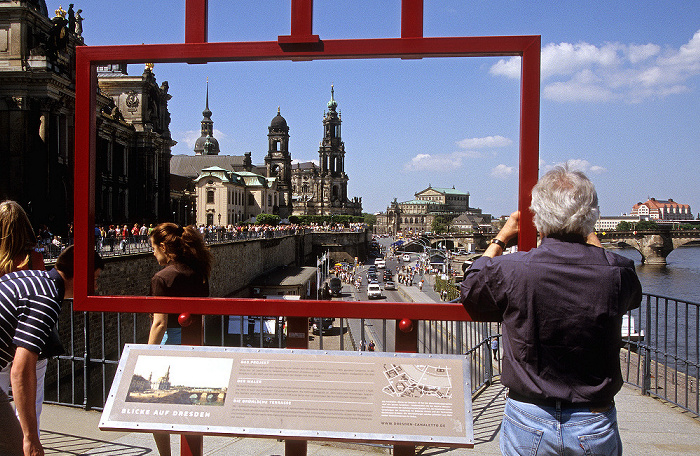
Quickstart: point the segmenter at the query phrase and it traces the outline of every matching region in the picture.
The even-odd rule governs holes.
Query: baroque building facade
[[[312,162],[293,163],[290,147],[289,127],[279,107],[268,128],[268,149],[262,165],[253,164],[251,151],[241,156],[220,154],[219,142],[213,136],[212,112],[209,108],[209,96],[207,88],[206,105],[201,123],[201,135],[195,142],[194,155],[179,154],[172,156],[170,168],[172,173],[171,180],[177,182],[192,182],[191,191],[171,191],[171,205],[178,208],[177,213],[188,214],[188,206],[198,225],[225,225],[251,221],[259,214],[264,213],[279,215],[282,220],[294,215],[361,215],[361,198],[347,199],[348,177],[344,170],[345,149],[340,132],[340,118],[332,89],[328,112],[324,114],[324,135],[319,148],[319,166]]]
[[[24,207],[35,226],[45,225],[54,233],[65,234],[73,216],[74,130],[75,114],[75,47],[84,44],[80,11],[58,9],[51,19],[44,0],[0,0],[0,199],[15,199]],[[169,216],[169,158],[172,141],[168,130],[167,83],[158,88],[150,68],[141,77],[128,78],[124,67],[107,66],[100,70],[97,106],[96,208],[94,217],[97,223],[155,220],[167,220]]]
[[[340,114],[337,110],[338,105],[334,98],[334,89],[332,85],[331,90],[331,100],[327,103],[328,110],[324,115],[323,123],[324,129],[324,135],[319,147],[319,166],[312,162],[294,163],[292,171],[293,215],[349,215],[358,216],[362,215],[362,209],[361,198],[348,199],[347,187],[349,178],[345,171],[345,146],[342,140],[341,129],[342,120]]]
[[[478,227],[486,226],[490,223],[491,216],[487,214],[482,214],[481,209],[469,207],[470,194],[459,191],[454,188],[438,188],[430,186],[414,194],[414,199],[402,202],[398,202],[396,198],[387,208],[386,212],[377,214],[377,220],[374,228],[375,234],[404,235],[423,234],[432,230],[433,222],[439,217],[450,220],[467,215],[472,216],[470,222]]]

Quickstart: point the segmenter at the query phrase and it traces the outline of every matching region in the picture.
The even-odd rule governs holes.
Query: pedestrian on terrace
[[[502,383],[509,388],[501,429],[500,448],[503,455],[622,455],[622,445],[619,434],[614,397],[623,384],[619,361],[622,317],[626,312],[640,305],[642,289],[631,260],[604,250],[592,230],[599,216],[598,199],[594,186],[583,173],[559,165],[543,176],[533,188],[530,210],[534,213],[534,223],[541,237],[540,247],[502,256],[504,248],[519,235],[520,212],[514,212],[481,257],[473,263],[461,285],[461,302],[473,318],[491,321],[502,320]]]

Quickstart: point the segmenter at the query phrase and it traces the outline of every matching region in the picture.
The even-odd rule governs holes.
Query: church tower
[[[337,111],[337,103],[334,98],[334,87],[331,85],[331,100],[327,103],[328,111],[324,115],[323,123],[324,127],[324,136],[320,144],[319,155],[321,186],[319,194],[323,196],[321,200],[326,207],[323,213],[334,213],[331,207],[341,208],[347,199],[347,186],[348,178],[344,169],[345,149],[341,134],[341,117]]]
[[[209,97],[208,90],[208,80],[207,78],[206,101],[206,106],[203,112],[203,118],[201,122],[201,136],[196,141],[194,149],[195,155],[219,155],[219,145],[217,140],[213,136],[213,122],[211,118],[212,113],[209,108],[208,102]]]
[[[292,171],[291,158],[289,151],[289,128],[285,119],[281,116],[279,106],[278,113],[272,120],[268,130],[268,152],[265,158],[267,176],[271,178],[277,178],[277,188],[280,196],[279,203],[276,213],[283,219],[289,217],[292,212],[292,179],[291,175]]]

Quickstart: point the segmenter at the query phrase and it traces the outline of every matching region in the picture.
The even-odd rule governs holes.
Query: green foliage
[[[369,227],[373,227],[376,223],[376,219],[377,219],[376,215],[367,213],[363,213],[362,218],[363,216],[363,222],[369,226]]]
[[[278,215],[261,213],[256,216],[256,225],[269,225],[274,226],[278,225],[281,220],[280,216]]]
[[[630,231],[634,230],[634,224],[630,222],[626,221],[622,221],[617,224],[616,229],[618,231]]]
[[[641,221],[636,224],[636,229],[640,231],[654,230],[658,230],[659,228],[658,224],[656,222],[652,221],[648,221],[644,220],[646,221]]]

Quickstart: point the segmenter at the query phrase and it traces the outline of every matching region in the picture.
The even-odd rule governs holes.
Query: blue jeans
[[[616,410],[614,405],[602,413],[585,408],[553,407],[545,407],[518,401],[508,398],[505,407],[501,430],[500,447],[502,454],[507,456],[522,455],[534,456],[551,455],[571,456],[576,455],[622,455],[622,445],[617,424]]]
[[[181,345],[181,328],[167,328],[163,338],[160,345]]]

